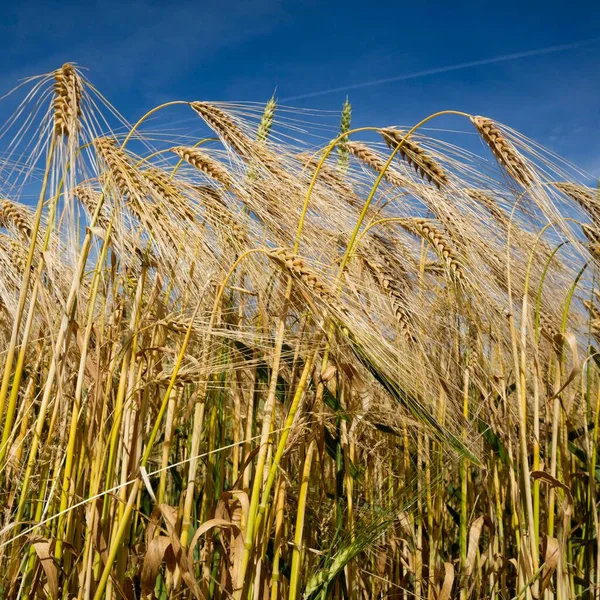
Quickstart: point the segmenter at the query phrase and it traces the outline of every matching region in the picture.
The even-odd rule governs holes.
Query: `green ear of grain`
[[[343,173],[347,172],[349,160],[349,151],[347,145],[348,138],[346,137],[340,141],[337,147],[339,170]],[[340,127],[340,134],[350,132],[352,109],[349,101],[347,97],[342,108]]]

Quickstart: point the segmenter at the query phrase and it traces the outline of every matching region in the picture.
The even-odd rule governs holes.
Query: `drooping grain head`
[[[141,185],[140,178],[135,170],[130,163],[128,157],[114,139],[105,137],[94,140],[94,145],[98,154],[107,165],[112,179],[123,196],[127,196],[131,198],[137,198],[140,192]]]
[[[512,144],[495,124],[491,119],[479,116],[472,116],[471,121],[478,131],[498,162],[507,172],[512,178],[523,186],[528,187],[534,180],[533,174]]]
[[[18,232],[21,237],[26,241],[31,237],[32,221],[32,213],[24,206],[4,198],[0,203],[0,227],[4,227],[8,229],[13,229]]]
[[[567,182],[557,182],[553,185],[568,197],[578,203],[592,218],[596,223],[600,223],[600,195],[597,191],[587,187]]]
[[[228,188],[232,183],[232,177],[223,165],[206,154],[196,148],[179,146],[171,148],[171,151],[184,160],[216,181]]]
[[[416,233],[431,243],[435,250],[445,263],[451,274],[458,282],[462,283],[465,278],[464,268],[449,240],[446,237],[436,226],[431,220],[418,218],[407,218],[400,223],[402,227],[414,234]]]
[[[410,343],[416,343],[416,339],[413,333],[409,315],[405,310],[406,298],[401,284],[388,267],[387,265],[378,262],[375,258],[374,253],[364,252],[359,255],[363,263],[371,273],[383,292],[388,296],[393,312],[396,321],[405,339]]]
[[[252,157],[254,145],[250,139],[240,128],[228,114],[209,103],[203,102],[192,102],[191,107],[219,136],[222,140],[237,152],[243,158],[248,159]]]
[[[349,141],[346,146],[348,151],[360,161],[364,164],[372,169],[378,174],[384,171],[385,163],[378,154],[366,145],[359,142]],[[391,184],[397,187],[405,187],[410,185],[409,181],[405,179],[388,167],[384,174],[384,178]]]
[[[438,189],[448,184],[448,176],[441,166],[416,142],[410,138],[406,138],[406,132],[393,128],[386,128],[380,130],[381,135],[388,146],[393,150],[400,146],[398,151],[402,159],[406,161],[409,165],[413,166],[420,176],[430,182],[434,183]]]
[[[492,195],[482,190],[470,188],[465,190],[467,195],[485,207],[494,218],[504,229],[508,226],[509,218],[501,207],[499,207]]]
[[[333,293],[314,271],[307,266],[305,260],[284,248],[276,248],[268,251],[267,254],[270,258],[285,268],[295,277],[301,281],[313,292],[329,307],[342,314],[346,314],[346,310],[338,301]]]
[[[57,136],[72,136],[76,134],[78,130],[81,113],[82,90],[83,88],[81,80],[76,70],[72,65],[67,63],[55,72],[54,77],[55,81],[54,88],[55,93],[54,100],[54,129]]]
[[[73,189],[73,196],[78,199],[84,207],[90,218],[94,215],[101,200],[101,193],[93,189],[91,186],[80,184]],[[99,213],[97,219],[97,224],[101,227],[105,229],[109,226],[109,220],[105,214]]]

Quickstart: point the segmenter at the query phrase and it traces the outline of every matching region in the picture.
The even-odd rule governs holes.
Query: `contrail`
[[[538,56],[575,49],[591,45],[600,41],[599,37],[573,43],[558,45],[537,49],[509,54],[436,68],[416,72],[404,75],[396,76],[343,86],[285,98],[280,101],[284,102],[293,101],[316,97],[338,92],[341,92],[395,82],[405,81],[418,78],[472,68],[481,66],[500,63],[534,56]]]

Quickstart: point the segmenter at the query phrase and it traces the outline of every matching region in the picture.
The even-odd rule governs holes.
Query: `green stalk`
[[[310,478],[310,473],[315,445],[314,440],[311,440],[306,454],[298,500],[297,514],[292,559],[290,581],[289,600],[297,600],[300,589],[300,569],[303,553],[302,542],[309,482]]]

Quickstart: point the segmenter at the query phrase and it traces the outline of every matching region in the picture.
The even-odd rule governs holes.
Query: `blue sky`
[[[276,0],[152,2],[148,0],[88,2],[45,2],[27,0],[2,3],[0,10],[0,94],[10,90],[20,77],[49,71],[69,60],[89,69],[88,77],[130,121],[156,104],[173,99],[266,101],[276,86],[279,98],[283,99],[436,69],[435,74],[290,100],[285,103],[310,108],[339,109],[347,93],[353,105],[356,125],[409,125],[434,111],[450,108],[491,116],[513,127],[600,177],[600,2],[578,1],[414,2],[295,1]],[[569,45],[567,49],[443,72],[444,67],[554,47]]]

